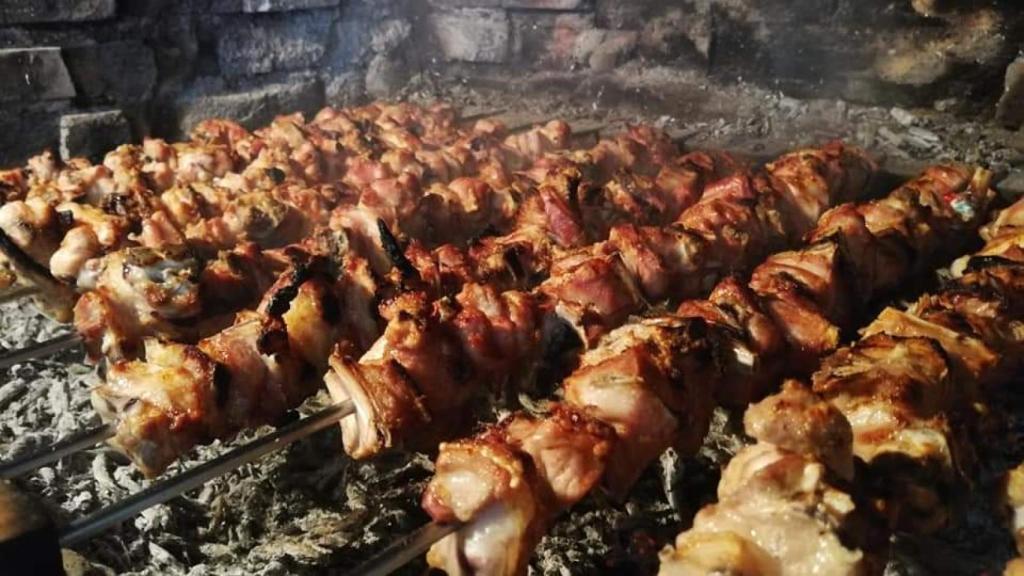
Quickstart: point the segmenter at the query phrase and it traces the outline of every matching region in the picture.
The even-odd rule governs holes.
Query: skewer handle
[[[102,425],[73,435],[50,446],[39,452],[33,453],[0,465],[0,477],[5,479],[17,477],[41,467],[57,461],[66,456],[93,446],[113,436],[114,429],[107,425]]]
[[[33,498],[18,491],[11,483],[4,481],[0,483],[0,574],[28,574],[44,576],[64,575],[62,556],[57,537],[57,530],[49,517],[43,512],[44,508]]]
[[[6,369],[16,364],[57,353],[80,345],[83,341],[81,335],[73,332],[68,334],[60,336],[0,355],[0,369]]]
[[[291,423],[248,444],[230,451],[214,459],[167,480],[156,484],[92,515],[69,524],[61,534],[59,543],[63,546],[72,546],[88,539],[152,506],[160,504],[202,485],[209,480],[226,473],[334,424],[354,412],[354,406],[349,400],[326,408],[313,415]]]
[[[386,548],[364,563],[348,573],[347,576],[385,576],[392,573],[427,551],[433,544],[456,531],[461,527],[461,523],[442,524],[435,522],[431,522],[412,533],[392,543]]]

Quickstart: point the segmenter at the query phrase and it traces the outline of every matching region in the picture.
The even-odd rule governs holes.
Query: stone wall
[[[257,126],[277,113],[400,95],[404,89],[456,69],[463,75],[498,73],[509,81],[552,70],[571,75],[611,75],[654,66],[701,72],[714,82],[751,81],[780,89],[795,96],[824,95],[876,103],[962,105],[1014,125],[1024,120],[1024,61],[1009,67],[1018,53],[1022,18],[1013,1],[933,0],[0,0],[0,163],[16,162],[44,147],[59,148],[64,155],[96,155],[118,139],[153,134],[176,138],[205,116],[227,116]],[[1006,95],[997,107],[1006,79]]]
[[[717,81],[747,80],[779,88],[795,96],[837,96],[868,103],[930,104],[936,100],[955,98],[991,105],[999,96],[1006,67],[1021,50],[1024,14],[1015,0],[978,2],[971,0],[429,0],[433,10],[427,26],[438,41],[437,48],[445,60],[521,65],[531,68],[560,68],[600,73],[635,63],[701,70]]]
[[[0,0],[0,145],[0,163],[17,162],[45,147],[60,149],[62,154],[96,156],[109,149],[110,143],[153,134],[176,138],[205,116],[228,116],[253,126],[267,122],[278,112],[316,110],[326,102],[349,103],[364,98],[368,70],[375,56],[396,52],[410,35],[410,21],[392,1],[310,0]],[[378,92],[395,88],[391,82],[382,87],[371,77],[371,83]]]

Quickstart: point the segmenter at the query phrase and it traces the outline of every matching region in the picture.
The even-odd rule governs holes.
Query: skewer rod
[[[431,522],[408,535],[394,542],[369,560],[348,573],[347,576],[385,576],[397,570],[427,551],[432,545],[460,528],[462,524],[457,522],[445,524]]]
[[[497,109],[483,110],[463,116],[458,119],[463,123],[465,123],[481,119],[488,118],[499,115],[505,112],[506,108],[499,108]]]
[[[36,293],[37,291],[33,286],[18,286],[0,294],[0,304],[18,300]]]
[[[84,450],[105,440],[113,435],[113,429],[107,425],[102,425],[91,429],[83,431],[50,446],[43,451],[31,454],[0,465],[0,478],[13,478],[59,460],[65,456]]]
[[[0,369],[5,369],[17,364],[37,358],[46,356],[72,348],[82,343],[82,337],[75,332],[60,336],[0,355]]]
[[[354,412],[354,406],[349,400],[329,407],[313,415],[291,423],[246,445],[230,451],[214,459],[167,480],[156,484],[90,516],[71,523],[61,532],[60,541],[61,546],[72,546],[86,540],[150,507],[163,503],[195,488],[213,478],[231,471],[336,423]]]

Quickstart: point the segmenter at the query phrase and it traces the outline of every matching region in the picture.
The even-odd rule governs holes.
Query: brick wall
[[[492,73],[512,69],[511,81],[539,71],[612,75],[652,66],[699,71],[718,81],[753,80],[799,95],[822,94],[876,102],[924,102],[951,97],[994,104],[1002,89],[1005,70],[1018,51],[1021,17],[1011,1],[903,0],[0,0],[0,157],[2,164],[16,162],[46,146],[70,155],[98,155],[109,143],[148,134],[177,137],[201,118],[213,115],[233,117],[249,125],[264,123],[277,113],[394,95],[429,72]],[[1000,115],[1016,123],[1024,118],[1021,107],[1002,103]]]

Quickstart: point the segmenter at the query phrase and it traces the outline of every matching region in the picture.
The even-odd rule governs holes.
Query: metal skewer
[[[0,294],[0,304],[14,301],[35,294],[38,290],[32,286],[18,286]]]
[[[76,347],[83,342],[81,335],[74,332],[60,336],[0,355],[0,369],[5,369],[17,364],[53,354]]]
[[[474,121],[499,115],[507,111],[505,108],[496,108],[498,109],[483,110],[466,115],[459,118],[459,123],[465,124]]]
[[[346,576],[384,576],[392,573],[425,552],[435,543],[462,527],[462,523],[455,523],[443,524],[435,522],[430,522],[414,532],[391,543],[387,547],[353,570],[348,572]]]
[[[109,425],[103,425],[77,433],[48,447],[41,451],[18,458],[6,463],[0,464],[0,478],[13,478],[57,461],[66,456],[88,448],[100,443],[114,435],[114,429]]]
[[[327,407],[313,415],[291,423],[278,429],[274,432],[233,450],[170,479],[156,484],[90,516],[71,523],[61,532],[60,541],[61,546],[73,546],[127,519],[152,506],[160,504],[202,485],[209,480],[238,468],[334,424],[355,411],[354,405],[350,400]]]
[[[66,456],[90,447],[114,436],[116,430],[110,425],[102,425],[97,427],[77,433],[66,439],[58,442],[39,451],[0,465],[0,479],[16,477],[45,465],[55,462]],[[32,347],[20,350],[6,356],[0,357],[0,367],[5,367],[15,363],[15,361],[5,364],[9,356],[16,356],[20,354],[28,354],[32,348],[44,348],[51,345],[53,349],[45,349],[44,354],[48,354],[61,350],[59,340],[64,339],[76,344],[82,340],[77,334],[72,334],[52,339]],[[249,320],[230,326],[229,330],[251,324],[257,320]]]
[[[74,332],[60,336],[0,355],[0,369],[5,369],[15,364],[54,354],[77,346],[83,343],[83,337],[79,334]],[[228,327],[227,329],[242,327],[257,320],[248,320]]]

